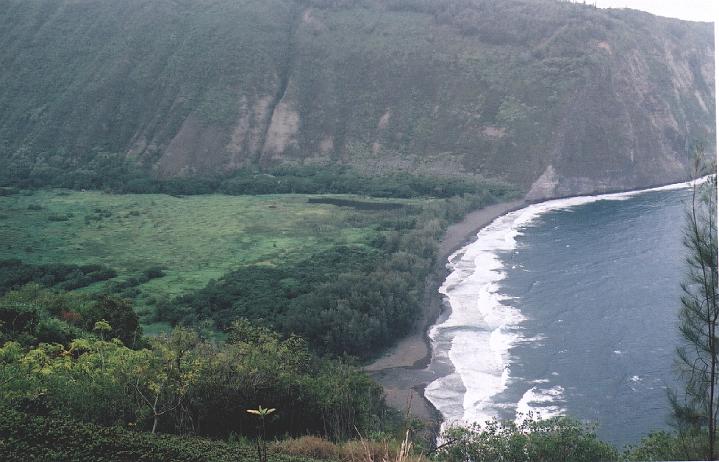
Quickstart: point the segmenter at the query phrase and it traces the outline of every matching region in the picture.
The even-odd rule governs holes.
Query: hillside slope
[[[367,173],[391,170],[448,175],[476,175],[508,180],[537,198],[644,186],[684,179],[689,149],[696,142],[705,142],[714,152],[714,50],[711,24],[681,22],[627,10],[607,10],[549,0],[105,0],[0,0],[0,164],[7,175],[46,175],[66,169],[78,169],[102,152],[124,153],[160,177],[204,174],[285,164],[347,164]]]

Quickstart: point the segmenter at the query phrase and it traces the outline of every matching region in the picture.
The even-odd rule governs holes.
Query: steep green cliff
[[[517,185],[535,198],[646,186],[686,178],[689,147],[703,141],[714,152],[714,45],[711,25],[660,18],[630,10],[609,10],[549,0],[71,0],[0,0],[0,164],[5,170],[50,175],[56,170],[78,169],[101,152],[125,153],[161,178],[288,164],[347,164],[367,173],[401,170],[424,174],[473,175],[503,179]]]

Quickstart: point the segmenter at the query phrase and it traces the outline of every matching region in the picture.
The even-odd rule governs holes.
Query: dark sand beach
[[[445,310],[442,298],[437,291],[449,273],[446,266],[449,257],[456,251],[474,240],[478,231],[502,215],[527,205],[523,199],[489,206],[469,213],[462,221],[449,226],[440,244],[435,266],[425,285],[423,312],[415,324],[411,333],[405,337],[374,362],[366,366],[365,370],[369,373],[384,387],[388,404],[403,411],[409,410],[410,414],[428,424],[429,430],[436,430],[441,417],[438,412],[424,396],[424,387],[445,371],[430,371],[431,347],[427,332]]]

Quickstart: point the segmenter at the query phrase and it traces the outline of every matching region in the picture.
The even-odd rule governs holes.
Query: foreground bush
[[[638,445],[629,447],[626,451],[625,455],[625,459],[631,461],[652,461],[675,460],[705,460],[707,435],[705,431],[693,431],[678,433],[662,432],[653,432],[642,439]]]
[[[302,437],[283,440],[275,442],[272,447],[276,451],[285,454],[297,456],[301,456],[327,460],[336,460],[339,458],[340,450],[339,446],[325,439],[314,436],[302,436]]]
[[[231,434],[254,437],[258,422],[247,410],[262,405],[278,409],[267,422],[267,436],[318,434],[334,440],[353,438],[358,432],[382,431],[385,425],[392,425],[392,413],[385,406],[381,387],[352,365],[341,361],[318,358],[312,354],[303,340],[296,337],[284,339],[272,331],[244,322],[236,322],[223,343],[202,339],[195,331],[177,328],[168,335],[148,339],[148,348],[130,349],[117,340],[102,339],[113,329],[105,320],[96,325],[97,336],[75,339],[68,344],[46,343],[27,347],[15,341],[6,342],[0,349],[0,404],[37,414],[59,416],[105,426],[120,425],[155,432],[227,438]]]
[[[613,461],[619,458],[618,451],[611,445],[598,439],[591,427],[567,417],[560,417],[543,420],[533,420],[531,416],[520,425],[510,421],[504,422],[491,421],[484,425],[474,425],[470,427],[452,427],[443,434],[445,445],[440,448],[438,455],[443,460],[454,462],[464,462],[470,460],[474,462],[495,461],[533,462],[540,461],[548,462],[559,461],[587,462],[594,461]]]
[[[306,457],[327,460],[338,460],[342,462],[429,462],[428,458],[420,451],[415,450],[410,439],[410,434],[406,433],[404,440],[400,441],[396,439],[369,440],[362,437],[341,443],[333,443],[325,439],[312,436],[306,436],[278,441],[273,444],[274,451],[292,456]]]
[[[0,458],[6,462],[53,461],[73,462],[116,461],[120,462],[151,461],[163,462],[167,461],[196,462],[255,461],[257,456],[252,445],[231,444],[194,437],[183,437],[135,432],[116,427],[103,427],[71,420],[34,416],[5,408],[0,408]],[[269,462],[303,462],[309,459],[278,454],[269,454]]]

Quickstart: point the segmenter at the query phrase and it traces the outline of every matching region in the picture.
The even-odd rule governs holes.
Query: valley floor
[[[46,190],[1,198],[0,203],[0,241],[7,243],[0,251],[0,260],[14,258],[34,265],[61,262],[80,264],[101,263],[117,270],[119,281],[131,278],[151,266],[161,267],[166,276],[141,283],[132,294],[147,334],[168,329],[163,323],[151,323],[154,300],[196,290],[235,267],[251,264],[281,265],[332,245],[365,245],[387,232],[377,230],[377,224],[396,219],[399,214],[388,206],[404,207],[403,216],[415,217],[434,200],[372,199],[348,195],[292,195],[232,196],[214,195],[179,197],[164,195],[130,195],[58,190]],[[423,387],[445,371],[431,371],[427,369],[431,359],[427,330],[444,311],[438,289],[447,276],[446,263],[451,254],[473,239],[477,231],[505,213],[526,205],[522,199],[487,206],[469,213],[461,221],[449,226],[440,241],[435,265],[425,283],[421,315],[414,324],[410,334],[365,368],[385,389],[388,404],[403,411],[410,407],[411,414],[425,422],[437,422],[440,416],[423,395]],[[105,288],[104,281],[81,290],[95,292]],[[333,205],[339,200],[362,208]]]
[[[345,201],[352,206],[359,195],[277,195],[231,196],[216,194],[178,197],[162,194],[110,194],[94,191],[83,192],[52,189],[0,197],[0,260],[15,259],[31,264],[104,264],[117,271],[118,277],[109,282],[123,282],[153,267],[161,268],[166,276],[149,281],[143,281],[130,296],[143,320],[145,332],[150,334],[168,329],[167,325],[147,323],[156,299],[169,298],[203,288],[212,279],[218,279],[231,270],[247,265],[282,266],[336,245],[365,246],[382,234],[377,229],[377,223],[392,217],[397,212],[382,208],[389,206],[405,207],[411,215],[428,201],[413,200],[361,198],[363,208],[333,205],[333,201]],[[92,292],[103,290],[107,283],[101,282],[81,290]]]

